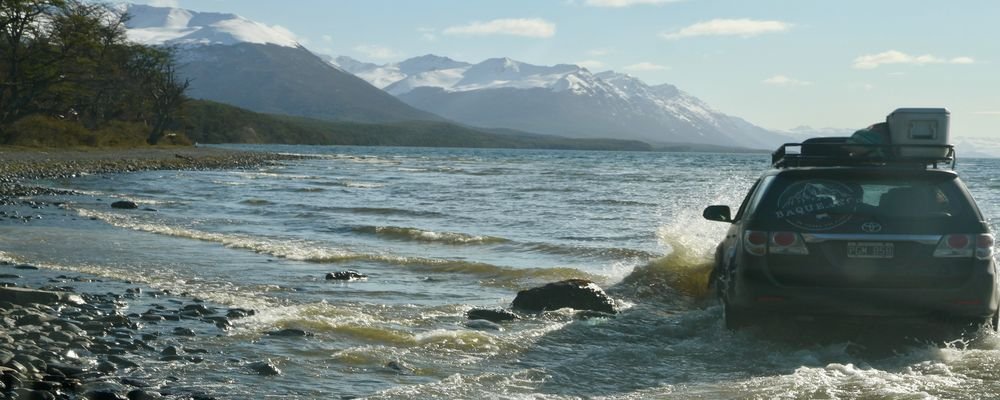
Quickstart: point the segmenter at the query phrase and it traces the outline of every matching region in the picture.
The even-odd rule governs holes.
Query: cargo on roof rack
[[[881,166],[935,168],[943,167],[954,169],[956,161],[954,147],[949,144],[871,144],[849,143],[847,137],[825,137],[811,139],[798,143],[786,143],[772,153],[771,164],[776,168],[819,166]]]

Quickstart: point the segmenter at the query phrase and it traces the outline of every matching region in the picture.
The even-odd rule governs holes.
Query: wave
[[[367,189],[380,188],[385,186],[384,184],[369,182],[362,182],[347,180],[317,180],[308,182],[308,183],[315,185],[329,187],[336,187],[359,188]]]
[[[436,329],[424,332],[414,332],[400,327],[409,325],[397,316],[380,315],[372,310],[333,304],[325,302],[313,303],[270,308],[259,312],[253,316],[234,321],[236,331],[231,334],[238,336],[256,336],[267,330],[292,328],[301,329],[318,335],[335,337],[352,342],[353,347],[337,352],[335,356],[350,364],[384,364],[379,357],[371,358],[371,351],[366,351],[367,356],[350,350],[367,349],[370,345],[428,349],[429,348],[479,352],[496,349],[499,343],[491,334],[472,330]]]
[[[493,244],[510,242],[510,240],[500,237],[473,235],[449,232],[437,232],[424,230],[416,228],[389,226],[362,226],[351,229],[353,232],[391,238],[393,239],[440,243],[457,245],[474,244]]]
[[[284,300],[268,296],[266,292],[279,291],[274,286],[263,287],[259,285],[235,285],[230,282],[199,278],[171,269],[149,269],[141,270],[96,264],[58,264],[31,260],[0,251],[0,261],[16,263],[27,263],[46,270],[80,273],[109,278],[116,281],[143,284],[155,289],[166,290],[176,293],[191,293],[200,299],[236,307],[255,309],[264,309],[280,305]]]
[[[580,188],[576,187],[560,187],[544,186],[542,187],[525,187],[516,189],[519,192],[524,192],[528,193],[535,192],[558,192],[562,193],[579,192],[583,192],[584,190]]]
[[[246,199],[239,202],[241,204],[257,206],[260,206],[273,205],[274,203],[268,200],[252,198],[253,199]]]
[[[446,215],[438,212],[404,209],[388,207],[340,207],[320,206],[314,208],[318,211],[345,212],[359,214],[363,214],[387,216],[391,215],[417,217],[443,217]]]
[[[541,252],[550,254],[611,259],[631,259],[638,258],[647,259],[660,257],[661,254],[636,249],[622,248],[613,248],[587,247],[546,243],[527,244],[526,247],[529,251]]]
[[[725,227],[721,224],[713,224],[703,219],[696,211],[688,210],[677,216],[674,223],[661,227],[658,233],[660,241],[670,248],[670,253],[643,266],[635,268],[632,273],[623,279],[618,289],[635,298],[656,298],[675,300],[677,292],[691,300],[702,300],[709,297],[709,278],[714,265],[714,248],[724,233]]]
[[[86,218],[97,218],[116,227],[169,236],[218,243],[228,248],[248,250],[275,257],[305,262],[324,263],[372,262],[432,273],[457,273],[478,276],[482,285],[505,287],[516,287],[524,281],[542,281],[578,278],[602,281],[604,277],[568,267],[546,268],[513,268],[472,261],[415,257],[388,254],[362,253],[329,247],[324,243],[302,240],[287,240],[256,237],[237,234],[225,234],[139,221],[127,215],[80,209],[77,213]]]
[[[602,205],[619,206],[642,207],[657,207],[658,204],[636,201],[615,199],[599,199],[595,200],[586,200],[572,201],[572,203],[587,205]]]
[[[479,170],[471,170],[450,166],[435,166],[433,167],[400,167],[396,169],[401,172],[416,173],[430,173],[451,174],[477,176],[492,176],[507,175],[511,169],[501,167],[487,168]]]
[[[457,245],[484,245],[514,243],[509,239],[500,237],[476,235],[471,235],[462,233],[430,231],[411,227],[383,226],[360,226],[351,229],[351,232],[378,236],[391,239]],[[610,259],[614,260],[627,259],[650,259],[660,257],[661,254],[641,250],[625,248],[613,248],[587,247],[546,243],[520,244],[516,247],[532,252],[579,257]]]
[[[627,276],[622,281],[616,290],[624,293],[633,299],[656,299],[675,300],[678,293],[692,300],[700,300],[708,298],[710,293],[708,286],[709,278],[714,262],[700,254],[691,253],[682,248],[675,248],[673,252],[663,257],[636,268]]]

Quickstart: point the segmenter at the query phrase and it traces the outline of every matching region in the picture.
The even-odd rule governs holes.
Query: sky
[[[899,107],[947,107],[951,112],[951,137],[1000,138],[1000,0],[923,1],[919,0],[353,0],[142,0],[138,3],[238,14],[247,18],[291,31],[301,44],[315,52],[382,64],[431,53],[473,63],[500,56],[538,65],[577,64],[596,72],[611,70],[628,73],[652,84],[669,83],[703,100],[716,109],[769,129],[784,130],[799,127],[857,129],[883,120],[888,113]]]

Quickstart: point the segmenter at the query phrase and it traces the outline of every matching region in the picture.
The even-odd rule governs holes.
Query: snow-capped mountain
[[[960,159],[961,165],[961,159],[974,158],[1000,158],[1000,141],[991,138],[975,137],[961,137],[953,140],[956,150],[956,154]]]
[[[301,46],[291,32],[278,26],[269,26],[232,14],[198,12],[182,9],[130,4],[124,7],[131,18],[127,23],[127,34],[130,39],[148,45],[167,45],[177,48],[181,75],[191,81],[189,96],[226,103],[259,112],[303,116],[323,119],[365,122],[394,122],[418,120],[442,120],[437,116],[414,108],[357,77],[332,66]]]
[[[361,62],[347,57],[337,57],[333,63],[398,97],[409,104],[451,119],[476,126],[507,128],[574,137],[606,137],[641,140],[656,143],[694,143],[767,148],[791,140],[788,136],[763,129],[741,119],[716,111],[699,99],[668,84],[651,86],[632,76],[609,71],[596,74],[576,65],[539,66],[504,58],[492,58],[473,65],[432,54],[397,63],[382,65]]]
[[[145,5],[129,4],[125,9],[132,17],[128,22],[128,32],[129,38],[140,43],[156,45],[164,44],[175,45],[207,45],[212,44],[231,45],[241,43],[272,44],[289,47],[298,47],[299,45],[290,31],[279,26],[269,26],[255,22],[234,14],[199,12],[176,8],[157,7]]]

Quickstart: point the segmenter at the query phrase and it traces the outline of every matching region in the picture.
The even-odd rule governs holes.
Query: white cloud
[[[858,69],[874,69],[884,64],[909,64],[914,65],[937,64],[972,64],[976,62],[973,58],[963,56],[950,59],[942,58],[927,54],[918,56],[914,56],[895,50],[891,50],[876,54],[864,55],[855,58],[853,68]]]
[[[633,71],[660,71],[669,69],[669,67],[648,62],[642,62],[623,67],[624,70]]]
[[[762,83],[778,86],[808,86],[812,84],[811,82],[805,81],[800,80],[788,77],[784,75],[775,75],[763,80]]]
[[[476,21],[466,25],[455,26],[444,29],[443,33],[450,35],[508,35],[528,37],[546,38],[554,36],[556,29],[556,25],[543,19],[534,19],[522,18],[520,19],[497,19],[485,22]]]
[[[333,42],[333,37],[329,35],[322,35],[321,38],[323,41],[329,43],[329,42]]]
[[[767,33],[790,31],[792,24],[780,21],[772,20],[728,19],[714,19],[709,21],[701,22],[685,27],[675,32],[669,33],[665,32],[660,35],[663,39],[672,40],[690,37],[705,36],[736,36],[749,37]]]
[[[682,0],[586,0],[584,5],[598,7],[607,7],[618,8],[629,7],[635,5],[656,5],[680,1]]]
[[[353,48],[354,50],[362,54],[369,59],[382,60],[388,60],[397,59],[401,57],[400,53],[388,47],[376,45],[359,45]]]
[[[179,8],[179,0],[149,0],[148,3],[149,5],[157,7],[166,7]]]
[[[575,62],[576,65],[592,70],[604,68],[605,63],[597,60],[586,60],[582,61]]]

